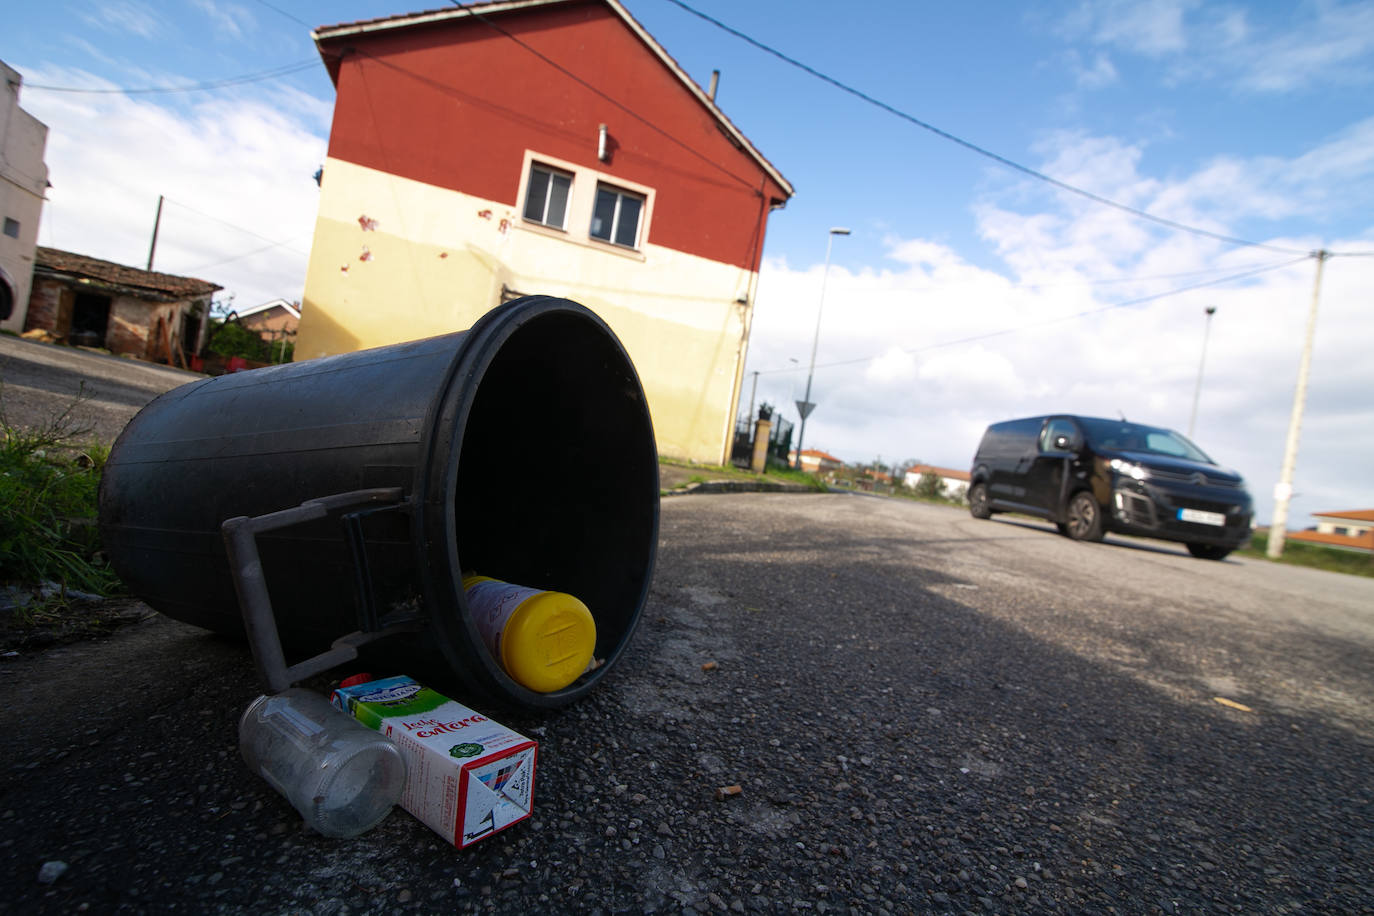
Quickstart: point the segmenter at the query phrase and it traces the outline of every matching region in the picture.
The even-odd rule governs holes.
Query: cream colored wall
[[[649,244],[631,251],[523,222],[514,208],[331,159],[326,162],[296,350],[300,360],[466,329],[500,300],[503,285],[520,293],[562,296],[584,304],[606,321],[627,349],[644,385],[661,454],[714,463],[726,462],[743,356],[741,345],[748,308],[736,300],[749,294],[750,271]]]
[[[1345,529],[1350,536],[1362,536],[1369,531],[1372,526],[1368,523],[1356,520],[1318,518],[1317,532],[1327,534],[1335,534],[1337,527]]]

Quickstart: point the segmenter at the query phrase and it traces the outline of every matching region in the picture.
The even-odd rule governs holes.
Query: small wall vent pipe
[[[604,162],[608,161],[608,140],[607,125],[603,123],[599,126],[598,147],[598,160]]]

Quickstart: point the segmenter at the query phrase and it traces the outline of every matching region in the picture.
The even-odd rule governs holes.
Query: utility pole
[[[759,371],[756,370],[752,372],[753,377],[753,381],[751,389],[751,394],[749,410],[747,415],[748,419],[752,422],[754,418],[754,412],[755,398]]]
[[[164,199],[164,195],[159,195],[158,203],[150,246],[146,270],[152,271],[160,224],[160,220]]]
[[[1302,352],[1280,478],[1274,489],[1275,506],[1270,528],[1266,552],[1270,559],[1280,559],[1285,543],[1289,504],[1293,491],[1292,484],[1308,381],[1324,264],[1331,254],[1323,249],[1311,255],[1318,260],[1304,346]]]
[[[1192,439],[1194,435],[1195,425],[1200,397],[1200,393],[1203,376],[1203,372],[1212,317],[1216,311],[1216,306],[1207,306],[1205,310],[1206,318],[1203,343],[1195,389],[1192,411],[1188,428],[1188,438]]]

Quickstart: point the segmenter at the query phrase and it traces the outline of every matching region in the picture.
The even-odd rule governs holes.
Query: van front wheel
[[[1067,534],[1072,539],[1086,541],[1101,541],[1104,535],[1103,526],[1100,508],[1096,500],[1089,491],[1079,491],[1070,499],[1067,509]]]
[[[976,483],[969,489],[968,496],[971,515],[978,519],[989,519],[992,514],[989,503],[986,487],[983,483]]]

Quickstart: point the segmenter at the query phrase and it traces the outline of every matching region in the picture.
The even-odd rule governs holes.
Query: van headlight
[[[1144,480],[1149,476],[1147,470],[1139,464],[1118,458],[1113,458],[1109,464],[1112,469],[1120,475],[1129,477],[1135,480]]]

